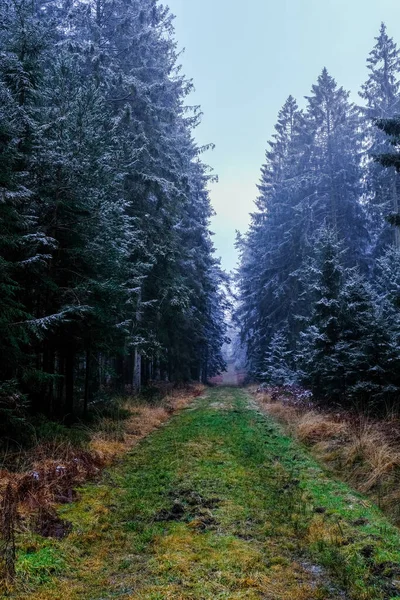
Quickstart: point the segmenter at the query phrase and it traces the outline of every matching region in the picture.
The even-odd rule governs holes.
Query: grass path
[[[284,435],[278,425],[258,412],[245,391],[235,388],[214,388],[135,448],[119,466],[106,473],[100,483],[88,485],[80,491],[80,501],[61,509],[61,516],[73,524],[72,533],[63,540],[50,540],[27,534],[19,539],[18,590],[9,596],[19,600],[106,600],[110,599],[165,600],[257,599],[272,600],[332,600],[336,599],[375,600],[400,599],[400,536],[377,509],[345,485],[330,478],[301,447]]]

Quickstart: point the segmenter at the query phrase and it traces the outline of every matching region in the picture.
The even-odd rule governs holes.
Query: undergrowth
[[[283,391],[277,392],[275,388],[271,394],[267,389],[260,392],[252,391],[261,408],[275,417],[286,426],[287,430],[300,441],[308,446],[322,463],[328,467],[334,474],[349,483],[360,492],[368,495],[391,519],[395,524],[400,525],[400,417],[393,415],[380,418],[369,417],[362,413],[352,413],[339,410],[329,410],[303,403],[293,402],[290,396]]]
[[[169,389],[167,394],[160,394],[151,400],[145,395],[134,398],[113,398],[106,403],[97,405],[85,422],[76,423],[71,429],[42,417],[30,422],[30,441],[27,447],[3,451],[0,455],[0,579],[10,582],[15,575],[14,550],[16,531],[30,531],[43,537],[61,539],[70,533],[70,525],[57,515],[57,505],[72,503],[76,498],[76,487],[99,477],[103,468],[112,464],[118,457],[123,455],[140,440],[169,419],[171,414],[188,403],[192,397],[202,392],[203,386],[193,385],[178,389]]]

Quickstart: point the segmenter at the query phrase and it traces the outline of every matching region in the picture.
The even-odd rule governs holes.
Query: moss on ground
[[[59,510],[61,518],[73,524],[72,532],[63,540],[44,539],[30,534],[21,534],[18,540],[17,587],[4,596],[20,600],[98,600],[113,599],[164,600],[259,599],[324,600],[346,598],[356,600],[392,600],[400,598],[400,534],[376,508],[346,485],[330,478],[300,446],[283,434],[281,428],[268,417],[257,412],[245,391],[233,388],[214,388],[146,439],[128,455],[120,465],[107,472],[100,483],[88,485],[80,490],[80,500]]]

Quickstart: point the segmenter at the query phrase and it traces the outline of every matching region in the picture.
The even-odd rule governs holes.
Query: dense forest
[[[200,158],[205,149],[196,145],[192,134],[201,116],[199,108],[186,104],[193,84],[180,71],[171,13],[155,0],[1,0],[0,11],[0,428],[8,428],[8,419],[27,405],[32,413],[60,417],[84,410],[101,389],[137,389],[151,380],[171,381],[206,380],[224,367],[220,348],[226,339],[224,277],[214,253],[209,223],[212,212],[207,187],[214,174]]]
[[[259,193],[249,232],[237,241],[242,256],[238,273],[239,307],[237,313],[246,345],[251,372],[258,380],[275,385],[303,384],[320,400],[377,409],[398,404],[400,389],[400,231],[399,197],[400,189],[400,52],[383,23],[367,62],[368,76],[359,93],[359,105],[352,102],[349,95],[324,68],[301,109],[291,95],[280,111],[273,139],[269,143],[258,189]]]
[[[0,10],[0,427],[7,428],[11,419],[25,411],[60,418],[84,412],[102,390],[137,390],[151,381],[204,381],[224,369],[222,347],[227,341],[227,279],[215,257],[209,224],[212,213],[208,188],[214,176],[201,154],[210,147],[198,147],[193,133],[201,118],[200,108],[187,103],[193,84],[181,72],[171,13],[155,0],[2,0]],[[324,68],[301,109],[291,95],[283,106],[262,167],[259,193],[248,234],[239,237],[240,263],[237,274],[238,300],[236,319],[240,325],[251,377],[272,385],[302,384],[319,399],[378,408],[398,403],[400,388],[400,150],[400,51],[383,24],[367,61],[368,73],[357,104]]]

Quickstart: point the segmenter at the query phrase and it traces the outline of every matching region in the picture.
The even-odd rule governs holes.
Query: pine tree
[[[368,239],[366,217],[360,201],[361,195],[361,171],[360,167],[361,151],[360,121],[356,107],[349,102],[349,93],[337,85],[335,81],[324,68],[316,84],[312,86],[312,94],[307,97],[308,103],[306,116],[307,128],[312,134],[309,159],[310,182],[314,189],[313,199],[308,198],[307,202],[312,215],[314,232],[326,223],[336,231],[339,239],[343,240],[349,250],[348,259],[353,264],[360,264],[364,261],[366,244]]]
[[[304,252],[306,231],[303,226],[307,217],[302,211],[300,200],[306,192],[307,188],[302,177],[303,141],[302,116],[293,97],[289,97],[279,114],[274,139],[269,143],[270,148],[266,153],[266,161],[261,170],[260,194],[256,204],[258,211],[252,215],[251,226],[246,238],[237,240],[241,254],[241,264],[238,276],[240,303],[238,315],[242,323],[243,339],[247,344],[247,351],[252,371],[256,374],[261,374],[263,370],[264,357],[274,331],[284,326],[288,327],[292,345],[297,325],[294,319],[297,310],[298,296],[297,280],[295,274],[301,263]]]
[[[5,104],[0,116],[0,133],[4,151],[0,160],[0,184],[7,201],[0,204],[0,223],[7,234],[0,240],[1,273],[0,329],[6,332],[0,343],[11,360],[1,366],[0,380],[16,378],[18,385],[29,392],[33,411],[72,416],[81,397],[85,413],[90,399],[102,383],[138,387],[152,378],[176,380],[208,377],[224,367],[220,348],[226,339],[224,277],[215,258],[208,224],[212,213],[207,187],[212,174],[200,158],[201,151],[192,138],[200,113],[185,106],[185,99],[192,85],[180,72],[178,65],[171,13],[155,0],[99,0],[63,2],[21,0],[19,4],[7,2],[0,7],[2,53],[0,65],[0,92]]]
[[[313,392],[316,396],[325,400],[340,400],[344,392],[344,376],[345,366],[338,360],[337,345],[341,338],[341,303],[340,298],[344,281],[344,249],[338,240],[336,231],[330,228],[324,228],[319,232],[314,256],[306,269],[308,276],[308,287],[307,292],[308,300],[313,307],[308,326],[302,334],[298,360],[301,368],[303,381]]]
[[[293,368],[293,352],[290,351],[288,341],[287,332],[280,330],[273,334],[271,341],[267,349],[264,359],[264,371],[261,375],[261,380],[271,385],[278,386],[288,385],[292,384],[297,380]]]
[[[398,212],[399,185],[395,171],[391,169],[384,169],[373,157],[389,152],[390,144],[384,133],[373,125],[377,119],[388,119],[396,115],[400,108],[400,52],[392,38],[388,36],[385,24],[382,23],[379,35],[367,61],[369,72],[369,76],[360,93],[361,98],[365,101],[365,107],[361,108],[365,119],[366,172],[365,183],[365,193],[368,200],[367,209],[369,216],[369,228],[371,233],[374,255],[381,254],[385,246],[393,242],[398,248],[400,244],[400,233],[396,230],[390,230],[386,218],[390,212]]]

